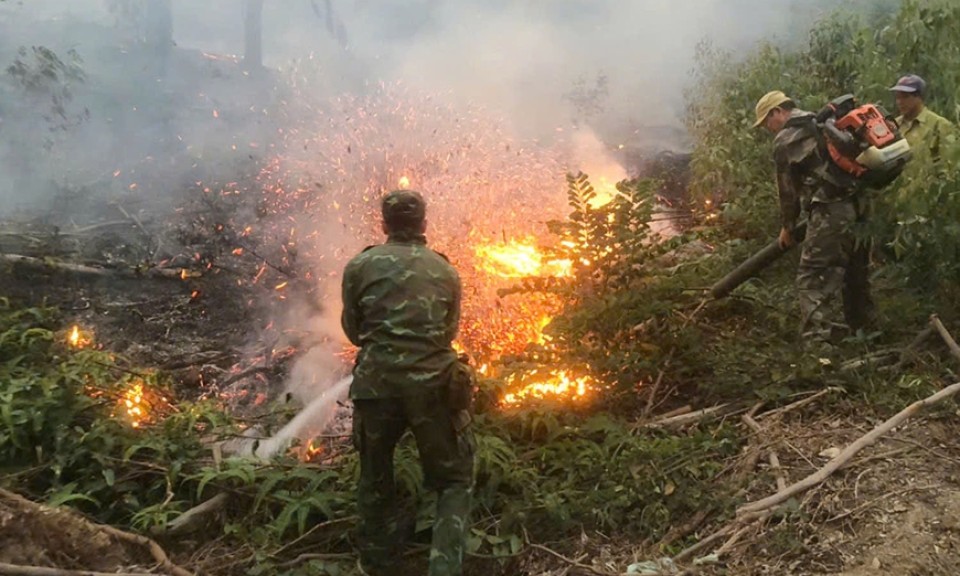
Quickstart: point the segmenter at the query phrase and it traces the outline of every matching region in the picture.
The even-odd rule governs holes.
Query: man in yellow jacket
[[[939,158],[943,138],[951,134],[955,128],[950,121],[928,109],[925,104],[927,89],[926,82],[919,76],[911,74],[901,77],[895,85],[889,89],[895,96],[896,103],[900,116],[896,118],[901,134],[906,138],[915,154],[923,156],[929,153],[931,159],[935,160]]]
[[[908,165],[894,194],[887,200],[881,203],[889,203],[888,208],[892,209],[894,214],[909,214],[924,213],[930,210],[929,185],[936,176],[936,172],[942,158],[950,144],[956,137],[955,126],[948,120],[926,108],[927,84],[922,77],[912,74],[901,77],[889,90],[893,92],[900,115],[896,119],[901,133],[909,143],[914,157]]]

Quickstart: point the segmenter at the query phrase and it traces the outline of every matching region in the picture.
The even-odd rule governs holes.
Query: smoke
[[[0,68],[19,60],[42,79],[47,62],[28,51],[31,46],[47,46],[69,67],[75,52],[84,79],[69,79],[60,68],[52,83],[31,87],[7,73],[0,80],[0,209],[5,217],[17,209],[45,213],[56,222],[103,218],[108,202],[136,204],[144,212],[173,204],[198,182],[228,182],[280,156],[276,171],[257,180],[248,194],[289,190],[298,200],[272,218],[250,218],[263,237],[295,237],[319,287],[303,299],[289,298],[277,323],[285,339],[312,347],[293,368],[289,388],[302,400],[340,376],[337,274],[342,263],[365,243],[379,241],[375,215],[377,197],[405,175],[428,195],[438,247],[464,259],[455,249],[469,233],[492,237],[563,215],[562,172],[580,170],[615,183],[628,172],[614,157],[619,148],[679,150],[687,146],[682,128],[683,90],[688,87],[697,44],[705,40],[740,55],[763,39],[786,46],[803,40],[812,21],[841,0],[550,0],[344,0],[264,0],[262,16],[263,73],[245,68],[244,0],[34,0],[0,2]],[[496,217],[477,216],[470,208],[483,202],[497,205]],[[860,0],[856,6],[890,6],[890,0]]]

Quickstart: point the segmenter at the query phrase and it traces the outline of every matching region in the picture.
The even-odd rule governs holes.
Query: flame
[[[81,349],[86,347],[93,343],[90,335],[81,330],[78,325],[74,325],[67,336],[67,342],[70,347]]]
[[[324,446],[316,439],[312,439],[296,448],[293,449],[293,453],[301,462],[308,462],[319,459],[325,452]]]
[[[572,263],[568,260],[546,260],[541,252],[537,247],[534,239],[529,237],[522,240],[511,240],[507,242],[477,245],[474,250],[477,260],[476,265],[480,271],[501,278],[519,278],[545,276],[565,277],[570,275],[572,271]]]
[[[400,177],[398,185],[400,189],[408,189],[410,185],[410,179],[406,176],[402,176]]]
[[[593,380],[588,376],[575,377],[566,370],[560,370],[550,371],[541,377],[536,369],[521,377],[511,376],[507,381],[508,388],[514,386],[513,390],[505,394],[501,403],[506,406],[517,405],[528,399],[566,399],[576,401],[584,399],[593,388]],[[520,385],[515,384],[519,380],[523,381]]]
[[[549,342],[552,338],[548,335],[544,334],[543,331],[546,327],[554,318],[550,316],[545,316],[539,321],[538,326],[538,333],[537,344],[545,344]]]
[[[610,203],[619,192],[616,187],[616,183],[603,176],[601,176],[591,182],[594,189],[595,195],[588,203],[592,209],[596,209],[600,208]]]

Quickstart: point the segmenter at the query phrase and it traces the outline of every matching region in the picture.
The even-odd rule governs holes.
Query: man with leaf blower
[[[799,109],[793,100],[781,91],[771,91],[757,102],[755,128],[761,126],[774,135],[774,154],[780,203],[780,231],[778,240],[781,251],[802,240],[802,252],[797,275],[803,337],[811,341],[830,342],[847,332],[865,327],[871,320],[873,305],[870,295],[868,273],[869,252],[867,246],[855,238],[854,227],[867,216],[858,193],[865,188],[884,186],[898,175],[909,156],[909,147],[882,112],[872,105],[858,106],[852,96],[839,97],[817,114]],[[805,238],[801,238],[803,227],[798,228],[802,216],[806,217]],[[842,302],[842,315],[837,309]]]

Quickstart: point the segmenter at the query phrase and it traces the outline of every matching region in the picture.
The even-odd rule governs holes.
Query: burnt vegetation
[[[503,300],[548,293],[561,307],[543,331],[547,338],[501,358],[477,390],[477,479],[467,567],[474,574],[561,574],[678,573],[680,566],[702,574],[833,573],[875,563],[902,574],[955,574],[960,517],[948,504],[960,491],[954,471],[960,458],[954,405],[945,399],[812,486],[771,507],[746,512],[742,508],[815,473],[880,422],[957,381],[959,361],[948,334],[960,332],[960,143],[949,139],[938,163],[923,164],[876,198],[874,223],[860,233],[880,255],[873,272],[880,319],[876,330],[848,336],[830,355],[810,354],[799,341],[792,279],[798,254],[791,253],[720,301],[708,298],[710,284],[773,239],[777,219],[769,142],[749,130],[753,102],[769,88],[781,88],[813,107],[844,91],[882,102],[893,78],[908,70],[937,81],[928,106],[955,121],[960,91],[960,7],[948,2],[911,0],[870,17],[837,14],[824,18],[796,51],[767,46],[740,60],[703,45],[688,102],[688,128],[694,144],[688,170],[668,156],[649,176],[619,183],[611,201],[597,208],[589,174],[567,176],[568,218],[550,222],[546,259],[571,262],[569,275],[519,279],[498,295]],[[79,569],[236,574],[340,575],[353,573],[357,460],[340,432],[266,462],[229,455],[222,444],[251,430],[270,431],[288,421],[294,409],[276,392],[306,336],[268,331],[252,352],[242,325],[265,325],[292,300],[314,301],[309,271],[288,227],[248,233],[267,219],[279,195],[255,184],[266,168],[253,154],[227,175],[184,187],[173,211],[160,216],[113,203],[114,219],[78,223],[60,217],[3,223],[0,324],[0,486],[48,506],[69,508],[78,513],[52,526],[32,503],[0,491],[0,562]],[[22,52],[8,70],[6,89],[42,91],[37,111],[63,131],[79,120],[68,87],[84,80],[81,61],[40,48]],[[397,479],[416,525],[403,564],[411,573],[425,565],[429,507],[412,442],[404,442],[397,453]],[[500,399],[533,370],[561,370],[592,381],[594,390],[583,402],[545,397],[505,407]],[[899,561],[874,550],[882,538],[881,507],[910,513],[917,530],[896,537],[924,552]],[[98,557],[84,551],[43,554],[51,531],[92,542]],[[676,236],[659,240],[650,228],[665,204],[682,213]],[[152,537],[171,558],[165,565],[143,545],[104,531],[102,523]],[[605,75],[577,86],[570,97],[589,108],[605,93]],[[930,509],[944,509],[950,523],[921,522]],[[119,16],[134,18],[130,3],[114,2]],[[307,210],[293,200],[283,214]]]

